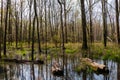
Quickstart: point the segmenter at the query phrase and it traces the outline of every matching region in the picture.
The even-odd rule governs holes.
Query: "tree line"
[[[120,8],[120,1],[118,0],[112,0],[114,1],[108,0],[75,0],[77,1],[69,0],[1,0],[0,3],[1,8],[0,11],[0,39],[0,53],[1,53],[2,49],[5,56],[6,56],[7,45],[13,45],[14,42],[15,44],[15,48],[18,49],[19,47],[23,47],[23,43],[29,44],[28,45],[28,47],[32,48],[31,53],[34,53],[34,48],[35,43],[38,43],[38,48],[40,53],[41,51],[41,44],[45,44],[46,50],[47,48],[47,43],[52,43],[57,47],[61,46],[64,54],[65,45],[63,44],[68,43],[77,43],[81,42],[82,44],[82,49],[88,49],[88,43],[100,42],[104,41],[104,46],[106,47],[108,41],[115,42],[119,44],[120,44],[119,20]],[[46,52],[47,54],[47,49]],[[1,58],[1,54],[0,55]]]

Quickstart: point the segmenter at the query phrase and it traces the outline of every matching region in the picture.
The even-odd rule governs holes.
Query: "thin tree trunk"
[[[92,0],[89,0],[89,9],[90,21],[90,38],[91,44],[94,40],[93,35],[93,29],[91,28],[93,28],[92,15]]]
[[[51,37],[51,41],[53,41],[53,32],[51,20],[52,20],[51,17],[51,0],[49,0],[49,21],[50,31]]]
[[[66,20],[67,22],[67,17],[66,4],[66,0],[64,0],[64,18],[65,22],[64,20],[65,33],[65,43],[69,42],[68,41],[67,36],[67,25]]]
[[[120,39],[119,26],[119,11],[118,0],[115,0],[115,4],[116,12],[116,25],[117,29],[116,27],[117,31],[117,41],[119,45],[120,43]]]
[[[18,37],[19,39],[18,35],[19,36],[18,32],[19,28],[19,20],[17,8],[16,5],[17,7],[16,0],[15,1],[15,19],[16,17],[15,22],[16,34],[15,33],[16,37],[16,50],[18,47]]]
[[[11,19],[12,21],[11,16],[12,12],[11,11],[11,0],[10,0],[9,7],[9,22],[8,29],[8,33],[9,37],[8,35],[9,43],[10,44],[12,45],[12,26]]]
[[[42,43],[42,39],[44,42],[43,31],[43,19],[42,21],[43,13],[43,9],[42,11],[43,7],[43,0],[39,0],[39,6],[40,4],[39,9],[40,22],[39,20],[40,27],[40,39]]]
[[[35,35],[34,37],[35,29],[35,16],[33,20],[33,24],[32,37],[32,50],[31,57],[33,61],[34,59],[34,39]]]
[[[1,55],[2,47],[2,27],[0,25],[0,57],[1,59]]]
[[[60,15],[61,27],[61,31],[62,43],[62,47],[63,59],[63,68],[64,70],[65,59],[64,61],[65,56],[64,58],[65,55],[65,51],[64,53],[65,48],[64,43],[64,32],[63,28],[64,30],[63,25],[63,21],[62,12],[63,14],[62,6],[62,2],[61,4],[60,0],[58,0],[58,2],[60,6],[61,10],[60,11]]]
[[[28,45],[30,48],[31,36],[31,10],[32,4],[32,0],[29,0],[29,34],[28,38],[29,36],[28,41]]]
[[[107,5],[106,4],[107,0],[102,0],[102,8],[103,20],[103,31],[104,41],[104,45],[106,48],[107,44]]]
[[[34,37],[35,31],[35,19],[36,21],[35,17],[35,15],[33,21],[33,25],[32,38],[32,52],[31,57],[33,61],[34,59],[34,43],[35,41],[34,39],[35,35]],[[34,0],[34,12],[36,11],[36,7],[35,9],[36,5],[36,0]]]
[[[1,57],[2,46],[3,38],[3,32],[2,34],[3,28],[2,30],[3,22],[3,0],[1,0],[1,20],[0,33],[0,59]]]
[[[46,37],[45,42],[45,48],[46,50],[45,51],[47,57],[47,10],[46,6],[47,4],[47,0],[45,0],[45,39]]]
[[[41,43],[40,38],[40,34],[39,30],[40,32],[39,27],[39,22],[37,14],[37,9],[35,13],[36,13],[37,26],[37,30],[38,40],[38,45],[39,53],[41,53]]]
[[[22,23],[23,19],[23,1],[21,0],[21,17],[20,30],[20,45],[22,49],[22,43],[23,31],[22,32],[23,28],[22,30],[23,26],[23,21]]]
[[[8,25],[7,27],[8,19],[8,14],[9,10],[8,12],[9,6],[9,0],[7,0],[6,12],[5,19],[5,28],[4,32],[5,30],[4,39],[4,56],[6,56],[6,48],[7,36],[7,29]]]

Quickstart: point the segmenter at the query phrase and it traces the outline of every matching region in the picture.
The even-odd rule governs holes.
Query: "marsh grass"
[[[111,60],[119,62],[118,61],[120,62],[120,48],[117,44],[116,46],[116,43],[108,43],[106,48],[105,46],[104,48],[103,43],[94,43],[90,45],[89,44],[89,49],[87,50],[82,50],[81,48],[82,44],[80,43],[66,43],[65,46],[65,55],[69,56],[70,58],[74,58],[75,56],[82,55],[86,57],[89,57],[95,59]],[[27,53],[31,53],[31,47],[28,47],[27,43],[23,43],[22,46],[23,44],[22,48],[18,49],[15,48],[15,44],[13,41],[12,45],[7,45],[7,53],[11,54],[7,57],[13,57],[14,54],[15,56],[15,54],[23,56],[29,54]],[[41,47],[44,54],[44,52],[47,48],[48,54],[48,60],[52,57],[49,55],[52,55],[54,57],[58,57],[62,55],[61,51],[61,47],[59,43],[57,47],[56,48],[55,44],[51,43],[47,43],[47,47],[46,49],[45,44],[42,44]],[[38,52],[38,45],[39,44],[35,43],[35,52]],[[2,55],[3,57],[3,53],[2,51]],[[20,47],[20,45],[17,46]],[[43,57],[42,55],[41,57]],[[90,56],[87,56],[88,55]]]

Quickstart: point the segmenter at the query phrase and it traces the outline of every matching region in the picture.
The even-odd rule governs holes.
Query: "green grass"
[[[116,44],[118,43],[108,43],[106,49],[103,44],[104,43],[94,43],[91,45],[88,46],[90,47],[87,51],[83,51],[81,48],[82,44],[80,43],[66,43],[65,46],[65,51],[66,55],[69,55],[74,58],[75,55],[79,55],[80,54],[84,55],[85,53],[85,55],[89,54],[90,56],[90,58],[99,59],[108,60],[112,60],[118,62],[120,62],[120,47]],[[18,51],[15,47],[15,43],[14,43],[10,46],[11,45],[7,45],[7,51],[11,53],[10,54],[16,55],[15,54],[23,56],[31,51],[31,46],[29,49],[27,43],[23,43],[23,45],[22,49],[18,49]],[[52,57],[56,57],[58,53],[58,56],[62,54],[61,51],[60,43],[59,45],[56,49],[55,44],[51,43],[47,43],[47,46],[48,54],[51,54],[54,56]],[[39,50],[38,49],[38,45],[39,44],[35,43],[35,51]],[[42,44],[43,45],[41,45],[43,52],[45,48],[45,44]],[[49,60],[51,56],[49,55],[48,58]],[[12,55],[11,55],[8,57],[12,57]],[[20,48],[20,45],[19,46]]]
[[[98,44],[93,44],[95,45],[91,47],[91,49],[92,57],[98,59],[108,60],[112,60],[118,62],[120,61],[120,50],[119,46],[115,45],[117,44],[108,43],[107,47],[106,48],[102,45],[104,44],[96,43]]]

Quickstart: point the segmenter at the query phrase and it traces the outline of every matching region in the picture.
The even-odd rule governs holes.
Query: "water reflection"
[[[52,75],[51,70],[51,66],[52,62],[56,61],[53,58],[51,61],[47,61],[47,64],[41,65],[27,63],[25,64],[17,64],[9,63],[9,64],[7,63],[1,64],[0,69],[0,80],[120,80],[120,64],[118,64],[112,61],[106,61],[106,65],[107,65],[110,71],[110,73],[108,75],[104,74],[97,74],[92,72],[88,74],[86,70],[82,72],[79,74],[74,70],[76,65],[77,65],[78,60],[77,58],[75,59],[70,59],[72,60],[66,59],[64,67],[65,67],[64,74],[65,75],[60,77],[54,76]],[[104,61],[100,60],[96,60],[96,62],[100,63],[104,63]],[[59,58],[59,63],[62,64],[62,60],[60,59]]]

